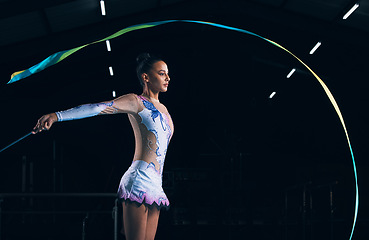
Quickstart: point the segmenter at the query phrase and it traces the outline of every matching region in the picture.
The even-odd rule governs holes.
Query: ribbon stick
[[[1,152],[12,146],[25,138],[31,135],[33,133],[31,132],[28,133],[22,137],[8,145],[2,149],[0,151]]]
[[[355,210],[353,224],[349,240],[352,239],[356,223],[359,203],[359,193],[357,173],[355,160],[348,132],[341,112],[335,99],[327,86],[317,74],[299,58],[287,49],[275,42],[252,32],[243,29],[237,28],[215,23],[201,21],[189,20],[165,20],[167,21],[162,21],[140,24],[128,27],[121,30],[112,35],[100,40],[78,47],[68,50],[56,53],[50,56],[43,61],[26,70],[13,73],[11,79],[7,84],[16,82],[55,64],[63,60],[72,54],[89,45],[112,39],[120,36],[131,31],[154,27],[165,24],[178,22],[187,23],[202,24],[247,34],[261,39],[287,52],[296,59],[311,72],[324,90],[335,110],[339,118],[345,134],[352,160],[355,183]]]

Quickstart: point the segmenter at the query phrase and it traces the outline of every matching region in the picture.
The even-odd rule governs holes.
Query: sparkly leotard
[[[131,201],[152,206],[155,204],[158,208],[165,207],[169,207],[169,202],[166,195],[163,190],[162,185],[162,175],[167,148],[172,134],[172,131],[169,124],[169,120],[167,116],[159,111],[154,105],[142,96],[138,96],[144,106],[143,110],[138,113],[138,117],[134,118],[138,120],[140,131],[148,131],[153,134],[154,138],[143,138],[141,134],[139,136],[142,141],[142,147],[147,148],[144,152],[152,153],[155,159],[150,161],[134,160],[130,167],[122,177],[118,191],[118,198],[125,201]]]

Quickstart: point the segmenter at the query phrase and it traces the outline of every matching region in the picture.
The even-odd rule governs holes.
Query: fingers
[[[46,121],[43,127],[43,130],[49,130],[50,126],[49,122],[47,121]]]
[[[35,133],[41,132],[42,130],[43,117],[41,117],[37,122],[36,126],[34,127]]]
[[[43,130],[41,126],[38,124],[33,128],[33,129],[32,133],[35,134],[41,132]]]
[[[40,118],[37,123],[33,129],[32,133],[35,134],[41,131],[40,128]]]
[[[49,120],[51,119],[46,116],[42,116],[37,122],[37,123],[33,129],[32,133],[35,134],[40,132],[44,130],[49,130],[52,124]]]

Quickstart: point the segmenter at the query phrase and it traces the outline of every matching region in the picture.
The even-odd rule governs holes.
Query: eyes
[[[159,72],[159,76],[164,76],[167,75],[163,72]]]

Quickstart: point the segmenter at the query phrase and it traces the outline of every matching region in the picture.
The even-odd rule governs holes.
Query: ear
[[[149,83],[147,82],[149,82],[149,78],[147,74],[146,73],[142,73],[141,78],[142,76],[143,82]]]

